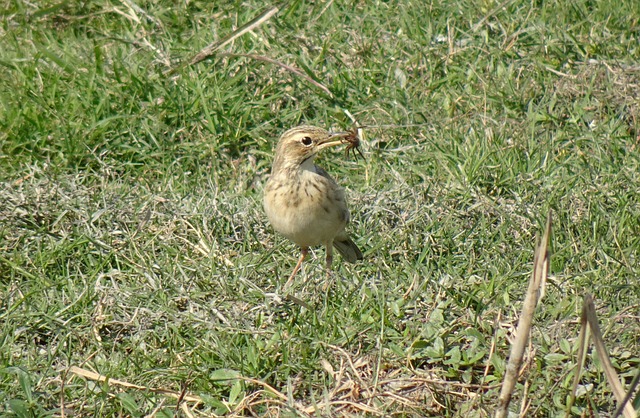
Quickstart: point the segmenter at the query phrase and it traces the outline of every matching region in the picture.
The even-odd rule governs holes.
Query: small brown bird
[[[333,258],[334,245],[345,260],[352,263],[363,258],[362,252],[346,233],[345,228],[350,218],[344,191],[329,175],[326,171],[313,163],[317,153],[324,149],[343,144],[343,138],[352,134],[348,132],[330,133],[324,129],[312,126],[300,126],[287,131],[281,136],[277,145],[271,174],[264,191],[264,207],[269,220],[275,230],[301,247],[301,256],[283,289],[287,289],[294,279],[308,253],[309,247],[322,244],[326,249],[326,268],[329,275]]]

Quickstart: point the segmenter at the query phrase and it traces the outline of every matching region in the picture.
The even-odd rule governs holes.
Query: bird
[[[288,130],[282,134],[277,143],[271,174],[265,185],[263,204],[268,219],[275,231],[292,241],[301,248],[301,254],[293,271],[283,288],[285,290],[290,286],[312,246],[322,245],[326,248],[325,266],[327,275],[330,276],[334,246],[346,261],[352,263],[363,259],[363,253],[344,229],[351,219],[347,205],[345,192],[325,170],[314,164],[314,159],[321,150],[344,144],[349,132],[331,133],[320,127],[303,125]]]

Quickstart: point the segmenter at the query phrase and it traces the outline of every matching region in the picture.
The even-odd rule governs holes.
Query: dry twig
[[[549,212],[544,233],[540,242],[535,251],[533,271],[523,305],[522,312],[518,325],[515,339],[511,347],[511,350],[499,399],[495,414],[495,418],[503,418],[507,416],[508,412],[508,408],[517,380],[524,353],[529,337],[534,313],[538,302],[542,297],[544,293],[544,288],[548,272],[549,258],[548,247],[550,239],[552,219],[551,212]]]
[[[200,403],[202,399],[198,396],[190,395],[168,389],[152,388],[138,385],[108,377],[76,366],[71,366],[69,372],[87,379],[101,382],[105,382],[112,385],[141,390],[145,390],[164,395],[177,399],[181,399],[188,402]]]
[[[180,69],[186,66],[190,66],[198,63],[210,57],[219,49],[230,43],[239,37],[261,25],[268,20],[280,10],[276,7],[272,7],[255,18],[240,27],[233,32],[222,39],[208,45],[190,59],[180,64],[167,72],[166,75],[173,75]]]

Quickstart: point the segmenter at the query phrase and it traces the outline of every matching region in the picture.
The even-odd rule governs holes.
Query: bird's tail
[[[359,260],[363,259],[363,255],[361,251],[358,247],[348,235],[342,234],[335,238],[333,242],[333,245],[347,262],[353,263]]]

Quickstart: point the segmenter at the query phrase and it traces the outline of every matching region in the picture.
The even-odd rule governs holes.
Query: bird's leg
[[[302,264],[308,253],[308,247],[302,247],[301,250],[301,255],[294,269],[285,285],[284,284],[283,290],[286,290],[292,283],[295,276],[300,269]]]
[[[326,280],[322,290],[326,291],[329,286],[331,278],[331,269],[333,258],[333,247],[332,243],[329,243],[329,244],[325,246],[326,250],[325,268],[326,272]]]
[[[332,243],[329,243],[326,247],[326,257],[325,261],[326,271],[328,275],[329,273],[330,275],[333,258],[333,248]]]

